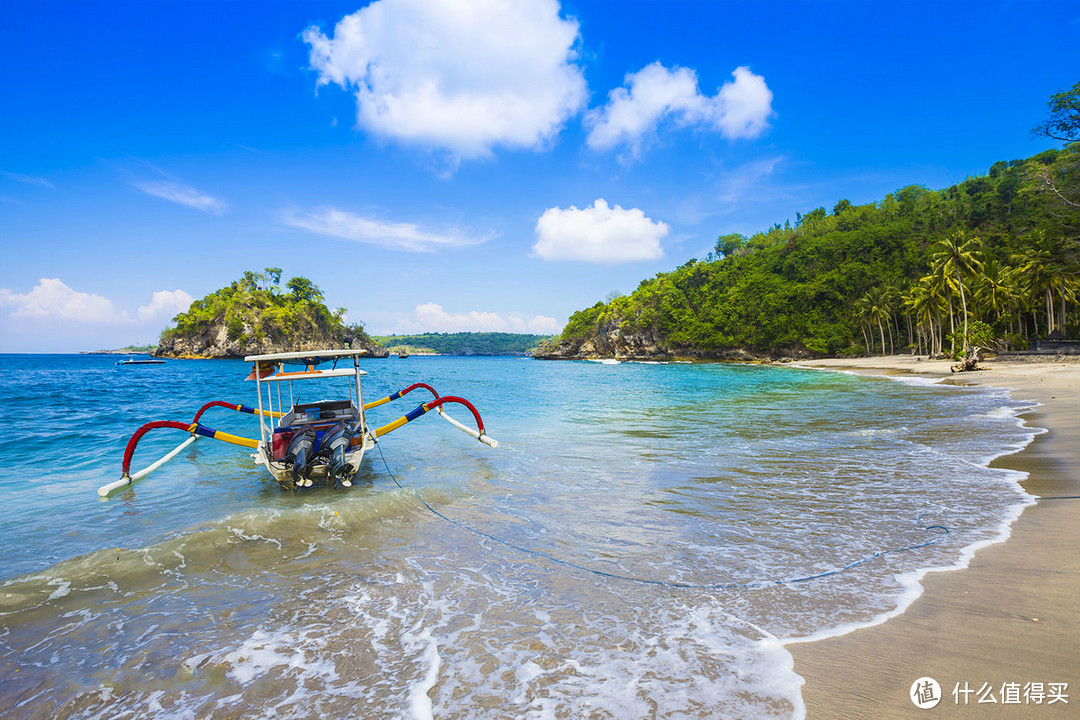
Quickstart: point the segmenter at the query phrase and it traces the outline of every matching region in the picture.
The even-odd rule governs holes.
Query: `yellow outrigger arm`
[[[485,434],[483,422],[475,407],[467,400],[453,396],[444,396],[431,402],[422,404],[407,414],[389,423],[374,430],[373,435],[377,438],[399,428],[432,410],[437,410],[444,419],[486,445],[493,448],[498,447],[498,442]],[[451,418],[444,412],[441,406],[447,403],[455,403],[463,405],[468,408],[473,415],[477,425],[478,430],[473,430]],[[392,396],[381,401],[375,401],[381,404],[396,398]]]

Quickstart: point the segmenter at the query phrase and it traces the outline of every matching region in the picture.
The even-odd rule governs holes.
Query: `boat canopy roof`
[[[249,362],[282,362],[291,364],[310,365],[316,365],[326,362],[334,361],[342,357],[364,357],[370,354],[367,349],[329,349],[325,350],[306,351],[245,356],[244,361]]]
[[[367,375],[366,371],[349,368],[337,368],[339,369],[305,371],[284,373],[280,373],[260,378],[262,382],[277,382],[308,379],[317,379],[335,377],[352,377],[356,375]]]

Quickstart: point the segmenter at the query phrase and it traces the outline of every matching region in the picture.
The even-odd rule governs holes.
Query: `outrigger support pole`
[[[183,449],[192,444],[198,439],[197,435],[192,435],[163,457],[140,471],[129,475],[125,472],[120,479],[100,487],[97,492],[103,499],[116,490],[129,486],[149,474],[180,453]]]
[[[498,442],[485,434],[483,422],[476,408],[466,399],[454,396],[444,396],[431,402],[422,404],[405,415],[390,423],[374,430],[373,433],[376,438],[393,431],[434,409],[439,411],[440,415],[449,422],[481,442],[493,448],[498,446]],[[476,422],[478,430],[474,430],[451,418],[443,411],[441,406],[447,403],[455,403],[463,405],[470,410]]]
[[[498,441],[488,436],[482,432],[478,432],[470,428],[451,417],[440,407],[437,410],[440,416],[449,423],[486,445],[493,448],[498,448]]]
[[[258,447],[258,441],[215,430],[194,422],[189,424],[173,421],[154,421],[141,426],[129,440],[124,453],[121,478],[100,488],[98,492],[100,496],[105,497],[115,490],[129,485],[153,471],[180,452],[185,447],[196,440],[198,435],[254,449]],[[170,428],[184,430],[192,434],[187,440],[161,459],[134,474],[130,474],[130,466],[135,449],[141,437],[151,430],[158,428]]]

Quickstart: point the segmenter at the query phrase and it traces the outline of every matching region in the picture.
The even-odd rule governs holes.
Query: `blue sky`
[[[332,307],[344,306],[373,333],[472,330],[555,332],[572,312],[709,251],[720,233],[750,233],[843,198],[866,203],[911,183],[942,189],[1001,160],[1030,156],[1054,144],[1028,134],[1044,115],[1048,97],[1080,80],[1080,2],[556,2],[552,0],[380,0],[376,2],[204,2],[4,3],[0,8],[0,352],[66,352],[153,341],[179,308],[251,270],[274,266],[317,282]]]

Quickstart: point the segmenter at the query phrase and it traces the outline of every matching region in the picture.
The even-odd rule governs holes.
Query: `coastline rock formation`
[[[285,336],[274,334],[256,340],[250,324],[243,325],[241,335],[233,339],[224,320],[207,324],[196,333],[163,337],[159,345],[151,354],[156,357],[209,359],[226,359],[241,358],[248,355],[355,347],[364,349],[373,357],[387,357],[389,353],[368,338],[333,331],[323,328],[316,328],[306,332]]]
[[[344,307],[332,312],[324,305],[322,292],[306,278],[294,278],[285,285],[291,292],[283,292],[278,286],[281,270],[267,267],[267,273],[246,272],[243,278],[191,304],[188,310],[175,316],[176,327],[163,330],[158,347],[151,354],[157,357],[186,358],[241,358],[245,355],[341,348],[365,349],[372,357],[387,357],[389,352],[376,344],[358,324],[346,325],[343,321]]]
[[[619,360],[669,360],[678,359],[739,361],[750,362],[788,361],[820,356],[800,348],[780,353],[757,353],[743,348],[709,349],[674,346],[665,340],[658,331],[635,332],[625,332],[618,321],[611,321],[597,328],[595,332],[569,339],[557,337],[541,343],[531,354],[535,359],[550,360],[593,359],[612,358]]]

